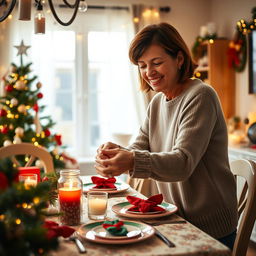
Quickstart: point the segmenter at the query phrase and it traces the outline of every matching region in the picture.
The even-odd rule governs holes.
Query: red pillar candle
[[[80,224],[81,210],[81,197],[82,193],[81,188],[71,187],[61,187],[63,188],[59,188],[59,200],[61,216],[60,217],[61,222],[66,225],[76,225]]]

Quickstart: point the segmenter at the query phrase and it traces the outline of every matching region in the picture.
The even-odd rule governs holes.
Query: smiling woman
[[[28,52],[28,60],[33,62],[34,71],[39,74],[39,78],[43,85],[42,90],[45,96],[42,100],[47,107],[44,114],[50,114],[56,122],[56,130],[63,135],[63,144],[68,145],[73,154],[79,157],[87,157],[94,154],[98,144],[111,138],[113,134],[134,134],[138,127],[138,120],[135,107],[136,105],[133,91],[134,79],[127,54],[129,42],[133,33],[133,27],[131,15],[127,10],[90,10],[84,15],[79,14],[74,23],[67,28],[60,27],[52,21],[47,23],[46,35],[40,36],[32,34],[32,24],[24,24],[17,21],[10,23],[10,45],[14,45],[24,38],[25,45],[32,45]],[[11,60],[16,58],[14,51]],[[47,21],[52,20],[49,15]],[[119,118],[111,118],[116,115]]]

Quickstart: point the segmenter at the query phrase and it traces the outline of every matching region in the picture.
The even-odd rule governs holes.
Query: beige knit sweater
[[[173,100],[167,101],[164,94],[158,93],[152,100],[148,108],[146,119],[135,142],[129,148],[135,151],[135,168],[129,174],[134,178],[151,178],[157,181],[158,192],[163,194],[164,200],[178,206],[178,214],[186,219],[215,238],[222,238],[235,230],[237,225],[237,206],[235,181],[229,167],[227,148],[227,130],[221,107],[217,96],[214,90],[200,80],[194,79],[190,87]]]

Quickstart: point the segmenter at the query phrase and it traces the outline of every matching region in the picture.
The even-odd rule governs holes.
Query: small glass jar
[[[60,177],[58,180],[58,194],[59,200],[60,220],[62,224],[74,226],[72,225],[79,225],[81,221],[82,213],[82,192],[83,184],[80,178],[80,170],[60,170]]]

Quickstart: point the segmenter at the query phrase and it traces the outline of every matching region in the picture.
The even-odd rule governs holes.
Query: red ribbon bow
[[[46,235],[48,239],[51,239],[60,236],[64,236],[62,237],[66,238],[72,235],[75,231],[76,230],[68,226],[59,226],[59,224],[55,222],[51,221],[45,221],[43,227],[47,229],[47,231]]]
[[[145,212],[164,211],[166,210],[158,206],[158,204],[161,204],[163,200],[163,198],[162,194],[158,194],[153,196],[152,196],[145,200],[143,199],[132,196],[127,196],[127,200],[128,200],[130,204],[134,205],[127,210],[131,211],[140,212],[146,213]]]
[[[113,184],[117,181],[116,180],[115,178],[108,178],[106,179],[95,176],[92,176],[91,179],[94,184],[95,184],[97,185],[92,188],[115,188],[117,187]]]
[[[104,223],[102,224],[103,228],[107,229],[107,228],[111,227],[115,227],[117,230],[121,230],[119,229],[124,225],[123,221],[120,221],[115,224],[108,224]]]

